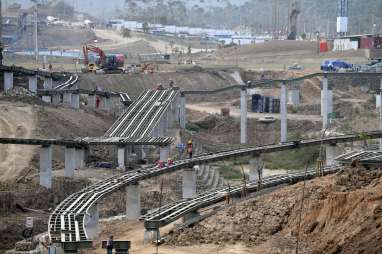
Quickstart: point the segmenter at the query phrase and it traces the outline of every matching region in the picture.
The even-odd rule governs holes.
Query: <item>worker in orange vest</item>
[[[187,144],[187,152],[189,156],[189,159],[192,159],[193,153],[193,147],[192,140],[190,139]]]

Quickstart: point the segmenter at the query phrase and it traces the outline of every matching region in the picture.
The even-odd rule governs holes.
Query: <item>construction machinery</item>
[[[105,54],[101,48],[90,45],[83,45],[84,63],[84,67],[81,72],[94,72],[117,73],[124,73],[124,65],[125,59],[124,55],[120,54]],[[97,54],[96,58],[95,58],[94,62],[90,63],[89,58],[89,51]]]

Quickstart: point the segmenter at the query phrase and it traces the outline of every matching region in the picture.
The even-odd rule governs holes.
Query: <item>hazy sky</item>
[[[90,13],[97,16],[101,18],[104,17],[106,18],[111,16],[115,11],[116,9],[120,9],[123,7],[125,0],[107,0],[109,1],[101,0],[63,0],[73,6],[74,5],[77,11],[86,12]],[[29,0],[2,0],[3,5],[8,5],[15,2],[20,3],[25,7],[30,6],[32,2]],[[203,5],[199,0],[186,0],[188,6],[193,6],[194,4]],[[214,5],[218,4],[218,0],[204,0],[204,5]],[[241,4],[247,1],[245,0],[230,0],[231,3],[236,4]]]

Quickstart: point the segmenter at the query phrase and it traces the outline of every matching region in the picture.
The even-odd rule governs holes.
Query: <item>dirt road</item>
[[[26,105],[14,105],[10,106],[0,102],[0,137],[7,137],[30,138],[36,125],[36,115],[33,110],[32,106]],[[28,166],[36,148],[32,146],[6,145],[0,145],[0,181],[4,181],[13,180],[19,176],[22,172]]]
[[[187,104],[186,108],[192,110],[206,113],[211,114],[220,114],[221,112],[222,105],[221,104],[211,103],[200,103],[198,104]],[[305,120],[314,122],[318,122],[322,121],[321,117],[317,115],[308,115],[292,114],[288,114],[287,116],[289,120],[293,120],[300,121]],[[257,119],[262,118],[266,116],[271,116],[275,118],[276,119],[280,119],[280,114],[276,114],[266,113],[267,114],[260,113],[256,113],[248,112],[246,117],[253,119]],[[229,107],[230,109],[230,115],[234,117],[240,117],[240,109],[236,107],[234,107],[228,104],[227,104],[223,106],[225,107]]]
[[[95,32],[96,36],[103,39],[108,40],[108,42],[102,43],[98,45],[106,50],[112,50],[121,48],[126,47],[126,44],[134,43],[142,40],[148,43],[151,47],[155,48],[159,52],[170,52],[170,47],[168,42],[159,39],[154,41],[152,40],[148,40],[147,38],[134,35],[128,38],[123,37],[118,31],[110,30],[96,29]],[[188,48],[182,45],[176,44],[173,46],[176,47],[180,50],[187,52]],[[200,52],[200,49],[196,49],[192,48],[191,51],[193,53]]]
[[[112,234],[116,240],[130,240],[132,246],[130,251],[131,253],[150,254],[155,253],[156,246],[153,244],[144,244],[143,241],[144,228],[142,222],[132,221],[128,221],[123,219],[101,223],[101,232],[98,238],[95,242],[97,243],[96,250],[86,251],[83,253],[104,254],[106,250],[102,250],[100,244],[101,240],[106,240]],[[196,254],[194,253],[203,254],[219,253],[242,254],[254,254],[254,249],[248,248],[241,244],[221,246],[208,244],[204,244],[204,245],[180,247],[176,247],[165,245],[159,246],[159,254]],[[161,234],[166,233],[173,227],[169,226],[161,229]]]

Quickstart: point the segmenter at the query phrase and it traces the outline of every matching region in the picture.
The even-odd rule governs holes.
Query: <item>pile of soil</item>
[[[2,218],[0,221],[0,253],[6,250],[14,247],[14,243],[23,239],[22,232],[25,228],[26,217],[34,217],[34,226],[33,231],[35,235],[46,231],[48,227],[47,225],[50,213],[55,207],[69,195],[82,189],[91,183],[85,179],[70,179],[62,177],[57,177],[53,179],[52,185],[52,189],[48,190],[39,186],[37,182],[25,184],[17,184],[0,182],[0,217]],[[36,210],[32,212],[30,209]]]
[[[382,185],[381,170],[369,171],[363,168],[357,169],[346,169],[336,175],[308,181],[306,185],[304,203],[300,231],[298,226],[303,182],[287,187],[270,194],[243,202],[228,208],[205,220],[191,228],[175,231],[170,237],[168,244],[173,245],[191,245],[203,243],[226,244],[241,242],[249,246],[267,247],[268,251],[272,249],[274,252],[265,253],[289,253],[296,247],[296,238],[299,232],[301,240],[301,249],[306,253],[382,253]],[[351,186],[354,182],[359,187],[340,189],[344,186]]]

